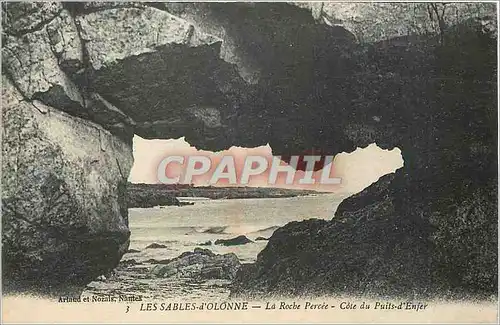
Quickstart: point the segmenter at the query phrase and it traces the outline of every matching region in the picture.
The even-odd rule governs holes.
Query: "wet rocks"
[[[178,257],[171,260],[168,264],[162,265],[157,265],[151,269],[150,274],[156,277],[169,277],[174,276],[195,279],[229,279],[229,280],[233,279],[241,264],[235,253],[230,253],[222,255],[218,255],[207,249],[195,248],[193,252],[185,252]]]
[[[245,236],[244,235],[240,235],[240,236],[234,238],[228,239],[219,239],[214,242],[215,245],[232,246],[238,245],[242,245],[253,242]]]
[[[169,259],[164,259],[160,260],[154,259],[149,259],[145,261],[145,263],[154,264],[166,264],[170,263],[171,260]]]
[[[331,221],[312,219],[300,222],[292,222],[275,231],[264,250],[259,255],[257,261],[239,272],[234,284],[233,294],[260,295],[268,293],[296,296],[311,292],[328,295],[339,293],[352,294],[398,296],[410,292],[421,293],[432,287],[430,268],[431,255],[430,246],[427,240],[431,228],[417,215],[405,214],[405,218],[401,218],[390,198],[392,191],[388,187],[395,175],[387,175],[377,183],[342,203],[339,207],[335,218]]]
[[[348,79],[342,79],[342,95],[349,99],[349,113],[357,119],[342,126],[342,136],[331,138],[346,149],[346,138],[353,143],[375,142],[382,147],[397,145],[402,151],[405,166],[393,175],[387,175],[362,192],[343,201],[331,221],[291,223],[275,232],[255,263],[241,269],[234,284],[233,294],[283,294],[297,296],[310,293],[394,296],[442,296],[453,297],[488,296],[497,292],[498,277],[496,241],[498,237],[497,186],[497,152],[496,141],[498,130],[496,122],[488,122],[488,116],[496,117],[496,73],[489,68],[496,65],[496,35],[486,31],[477,22],[468,26],[455,26],[439,37],[424,38],[417,41],[405,37],[369,46],[369,64],[355,63],[366,78],[357,80],[366,89],[351,93]],[[367,111],[381,112],[370,116]],[[329,146],[336,153],[335,145]]]
[[[232,296],[258,297],[269,295],[299,296],[311,293],[320,295],[345,294],[378,297],[396,296],[403,297],[444,297],[452,299],[484,299],[495,293],[497,280],[496,252],[497,230],[495,195],[495,181],[489,181],[465,194],[461,203],[441,202],[441,206],[419,205],[418,198],[409,196],[407,191],[416,190],[405,187],[407,174],[400,170],[394,175],[387,175],[360,193],[347,199],[340,204],[332,221],[312,220],[290,223],[276,231],[271,237],[266,247],[259,255],[255,263],[244,265],[237,274],[232,287]],[[464,233],[477,235],[459,236]],[[462,263],[467,259],[467,267]]]
[[[168,248],[168,246],[161,244],[155,243],[153,243],[145,247],[145,249],[155,249]]]
[[[137,261],[134,259],[130,259],[126,260],[120,261],[119,265],[124,266],[128,266],[139,265],[143,263]]]

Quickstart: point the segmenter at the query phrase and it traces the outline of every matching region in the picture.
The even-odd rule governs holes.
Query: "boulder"
[[[464,197],[462,203],[444,204],[438,209],[427,206],[417,208],[416,198],[411,196],[400,186],[405,172],[399,171],[394,175],[387,175],[363,191],[343,201],[339,206],[335,216],[331,221],[321,220],[311,220],[290,223],[279,229],[272,235],[265,249],[259,254],[256,262],[248,264],[239,270],[233,283],[232,296],[259,297],[267,295],[301,296],[312,292],[316,295],[333,295],[337,294],[360,295],[380,298],[389,296],[430,298],[438,296],[450,299],[486,299],[497,290],[496,222],[495,185],[492,181],[472,191],[469,197]],[[477,233],[475,237],[459,236],[460,233]],[[467,267],[461,267],[464,260],[468,261]]]
[[[234,246],[235,245],[242,245],[253,242],[245,236],[244,235],[240,235],[240,236],[234,238],[228,239],[219,239],[214,242],[215,245]]]
[[[233,289],[234,294],[241,292],[250,293],[256,296],[270,292],[292,296],[296,296],[310,292],[320,295],[329,295],[337,293],[389,296],[399,296],[409,292],[422,293],[432,287],[432,276],[430,272],[431,253],[427,240],[429,228],[424,221],[416,215],[405,214],[406,218],[400,218],[391,199],[392,191],[389,187],[395,175],[386,175],[378,182],[357,195],[344,201],[339,207],[335,218],[330,221],[314,219],[298,222],[292,222],[275,231],[264,250],[260,253],[257,262],[239,273]]]
[[[178,257],[171,260],[166,265],[157,265],[151,269],[150,274],[156,277],[169,277],[174,276],[186,278],[202,280],[211,279],[233,279],[241,264],[235,253],[230,253],[222,255],[215,254],[207,249],[195,248],[194,252],[185,252]]]
[[[71,286],[82,286],[116,266],[128,247],[129,242],[128,215],[126,204],[126,182],[132,163],[132,148],[97,124],[67,114],[37,101],[27,101],[8,78],[2,75],[3,121],[2,172],[2,206],[3,276],[5,289],[49,292]]]
[[[155,243],[153,243],[145,247],[145,249],[155,249],[168,248],[168,246],[161,244]]]
[[[51,16],[34,16],[30,17],[32,25],[40,25],[41,28],[24,28],[12,20],[8,20],[5,25],[11,32],[6,35],[2,50],[2,62],[5,70],[24,97],[31,99],[43,97],[48,100],[46,104],[54,106],[59,109],[68,110],[75,112],[84,105],[82,93],[64,72],[60,65],[59,57],[69,61],[81,61],[81,43],[75,23],[68,12],[64,10],[61,3],[55,3],[51,8]],[[7,6],[7,17],[13,11],[19,13],[24,12],[27,18],[32,12],[40,13],[44,8],[28,8],[24,5],[12,3]]]
[[[171,268],[168,264],[166,265],[156,265],[151,269],[150,274],[155,276],[158,277],[169,277],[177,273],[177,269],[172,267]]]

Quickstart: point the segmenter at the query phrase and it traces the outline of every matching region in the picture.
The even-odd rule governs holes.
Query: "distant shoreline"
[[[167,206],[172,205],[176,206],[189,205],[193,205],[195,202],[186,202],[189,198],[198,199],[196,198],[217,199],[240,199],[263,198],[284,198],[322,194],[328,194],[328,192],[322,192],[311,190],[299,190],[278,188],[256,187],[228,187],[196,186],[181,184],[168,185],[162,184],[128,183],[128,208],[146,208],[158,206]]]

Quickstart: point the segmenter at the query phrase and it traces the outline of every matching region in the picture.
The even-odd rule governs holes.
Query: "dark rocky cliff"
[[[309,221],[291,224],[276,232],[254,266],[248,268],[234,285],[234,294],[251,292],[300,294],[303,290],[335,292],[349,290],[365,293],[427,293],[431,287],[440,291],[491,292],[496,289],[497,191],[497,130],[496,35],[484,27],[491,18],[457,21],[442,32],[359,44],[359,33],[321,22],[323,14],[285,3],[3,3],[2,57],[3,119],[2,177],[3,281],[17,288],[33,287],[49,292],[71,284],[82,285],[116,265],[129,243],[124,185],[132,163],[131,144],[133,133],[145,138],[171,138],[185,136],[187,141],[200,149],[219,150],[234,145],[250,147],[270,143],[274,153],[287,156],[315,149],[328,154],[348,152],[375,142],[382,148],[400,147],[406,164],[403,169],[342,203],[333,221]]]
[[[465,24],[451,28],[444,36],[444,42],[431,38],[412,45],[406,41],[395,45],[378,43],[367,49],[368,65],[364,65],[364,79],[353,100],[363,106],[384,121],[382,143],[392,143],[402,149],[405,166],[393,175],[385,176],[362,192],[343,201],[331,222],[315,220],[289,224],[275,232],[266,248],[260,254],[256,263],[242,268],[234,285],[233,295],[290,295],[346,293],[356,295],[420,297],[438,296],[447,298],[482,297],[497,293],[497,228],[498,224],[496,122],[497,117],[496,52],[496,39],[482,32],[479,25]]]

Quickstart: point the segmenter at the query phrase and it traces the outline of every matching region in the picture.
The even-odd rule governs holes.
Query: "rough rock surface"
[[[126,202],[126,182],[132,163],[132,152],[130,147],[101,127],[91,122],[65,114],[38,101],[30,102],[25,100],[7,78],[3,77],[2,112],[3,127],[2,168],[2,236],[4,288],[18,290],[32,286],[44,291],[58,290],[70,285],[84,285],[99,275],[113,268],[127,249],[129,235]]]
[[[230,239],[221,239],[215,240],[214,244],[217,245],[231,246],[238,245],[242,245],[253,242],[245,236],[243,235],[241,235]]]
[[[279,294],[298,295],[313,293],[334,294],[338,292],[379,296],[437,296],[452,297],[489,296],[497,291],[497,216],[496,127],[491,120],[496,118],[496,75],[489,67],[494,66],[495,39],[475,24],[456,26],[447,33],[444,44],[432,45],[431,40],[416,46],[383,45],[372,49],[372,68],[379,73],[373,82],[369,77],[364,83],[370,90],[362,92],[365,106],[380,110],[381,122],[387,121],[391,128],[380,135],[392,133],[391,141],[402,149],[405,166],[394,174],[386,176],[362,192],[343,201],[331,221],[307,221],[289,224],[275,232],[255,264],[242,267],[233,288],[233,295]]]
[[[497,188],[497,124],[496,32],[488,27],[489,4],[480,10],[458,9],[453,15],[461,19],[450,21],[447,16],[430,17],[434,31],[414,34],[403,19],[377,22],[373,4],[351,6],[348,11],[364,19],[345,19],[340,9],[312,10],[285,3],[13,3],[2,3],[3,123],[2,203],[4,279],[15,279],[18,285],[29,286],[34,282],[52,285],[81,284],[113,267],[127,248],[126,204],[123,193],[131,162],[131,142],[134,133],[146,138],[173,138],[185,136],[187,141],[200,149],[219,150],[235,145],[251,147],[269,143],[276,155],[288,156],[314,149],[329,155],[351,151],[375,142],[382,148],[400,147],[406,165],[394,176],[343,202],[334,220],[298,222],[276,232],[254,266],[245,267],[234,287],[234,293],[246,294],[252,287],[266,293],[325,290],[387,293],[387,287],[425,294],[433,287],[440,291],[489,292],[496,290]],[[391,284],[396,279],[420,280],[429,273],[429,279],[410,289],[406,283]],[[371,275],[354,267],[376,265],[380,270]],[[312,280],[305,279],[312,265],[323,271]],[[372,29],[377,42],[357,42]],[[338,249],[347,243],[355,257],[351,263],[345,252]],[[400,252],[408,249],[418,255],[413,262]],[[343,17],[347,24],[336,23],[335,18]],[[343,277],[351,271],[353,279]],[[416,22],[427,23],[422,16]]]
[[[436,20],[436,13],[447,26],[454,25],[471,18],[483,17],[483,27],[493,30],[497,29],[494,18],[497,7],[493,4],[452,2],[448,3],[401,3],[397,4],[391,3],[374,3],[338,2],[334,1],[322,2],[291,2],[291,4],[310,10],[313,17],[320,24],[343,27],[355,35],[357,40],[361,42],[376,42],[413,34],[440,33],[440,27]]]
[[[115,8],[82,15],[76,18],[81,30],[81,37],[85,40],[86,56],[86,70],[83,75],[74,78],[85,78],[88,87],[98,90],[100,95],[118,108],[135,122],[135,133],[145,138],[179,137],[188,134],[188,129],[196,125],[198,129],[207,131],[202,136],[208,139],[213,138],[210,144],[225,147],[229,145],[223,137],[227,110],[222,112],[223,107],[231,104],[221,92],[222,87],[231,87],[232,78],[238,77],[232,66],[219,58],[220,40],[210,35],[201,33],[187,22],[156,8]],[[215,70],[219,70],[219,75],[214,75]]]
[[[151,269],[150,274],[156,277],[173,277],[171,276],[185,277],[193,279],[227,279],[232,280],[240,266],[240,261],[234,253],[229,253],[221,255],[216,254],[207,249],[195,248],[193,252],[186,252],[168,262],[167,264],[157,265]]]
[[[24,97],[31,99],[43,99],[46,104],[56,107],[61,110],[77,112],[83,108],[83,96],[78,88],[63,71],[59,64],[58,57],[69,59],[74,55],[81,55],[80,51],[71,55],[59,47],[70,43],[73,48],[79,48],[80,41],[76,33],[76,28],[68,13],[61,6],[57,16],[38,22],[44,26],[27,31],[20,30],[16,33],[4,35],[2,51],[2,61],[4,69],[4,73],[8,75]],[[62,45],[61,37],[56,35],[59,30],[69,41]]]
[[[396,210],[392,198],[395,194],[388,188],[395,175],[387,175],[362,192],[348,199],[341,204],[335,217],[332,221],[313,219],[300,222],[292,222],[274,232],[267,246],[260,254],[256,263],[245,267],[238,275],[233,294],[243,293],[253,295],[273,293],[295,296],[313,294],[357,294],[385,296],[403,296],[409,293],[423,295],[431,288],[430,259],[431,248],[427,241],[429,227],[423,220],[408,214],[399,214]]]

